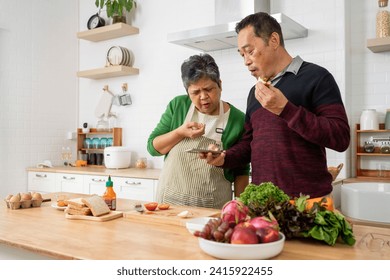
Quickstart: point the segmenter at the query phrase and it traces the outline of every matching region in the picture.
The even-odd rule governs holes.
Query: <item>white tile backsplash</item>
[[[78,2],[61,0],[55,1],[38,0],[33,2],[25,0],[15,1],[0,0],[0,129],[1,133],[0,150],[0,176],[2,180],[0,187],[0,196],[19,192],[27,191],[27,178],[26,167],[33,166],[47,158],[55,164],[60,164],[60,150],[63,145],[75,145],[65,140],[65,133],[77,126],[78,108],[78,92],[77,79],[75,73],[78,63],[78,43],[75,34],[78,30]],[[17,16],[11,11],[18,11]]]

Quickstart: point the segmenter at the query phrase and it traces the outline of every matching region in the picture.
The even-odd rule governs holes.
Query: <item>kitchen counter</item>
[[[89,175],[99,175],[108,176],[108,175],[120,177],[127,177],[147,179],[154,179],[158,181],[161,170],[159,169],[155,169],[147,168],[143,169],[137,168],[115,169],[109,169],[102,167],[76,167],[60,166],[56,166],[51,168],[45,168],[31,167],[27,168],[27,171],[41,172],[64,173],[78,174]]]
[[[0,212],[0,244],[29,251],[52,258],[61,259],[100,259],[104,260],[117,259],[137,259],[144,260],[151,259],[156,260],[160,259],[193,260],[200,259],[205,260],[214,258],[206,254],[199,248],[197,239],[189,233],[184,226],[172,225],[157,223],[148,223],[146,213],[145,222],[136,221],[129,218],[121,218],[104,222],[65,219],[64,212],[51,207],[51,202],[44,202],[41,207],[25,209],[11,210],[7,208],[5,203],[1,203]],[[357,242],[353,247],[340,243],[332,247],[322,243],[307,239],[301,240],[288,240],[281,254],[274,259],[390,259],[390,248],[386,246],[378,252],[373,252],[364,246],[360,246],[359,242],[365,234],[370,233],[386,234],[390,236],[390,229],[384,228],[360,225],[354,225],[354,232]],[[131,200],[118,199],[117,204],[117,211],[129,211],[132,204]],[[53,198],[54,194],[46,194],[45,198]],[[79,197],[81,194],[69,194],[73,197]]]

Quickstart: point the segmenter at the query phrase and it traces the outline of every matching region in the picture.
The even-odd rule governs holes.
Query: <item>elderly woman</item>
[[[182,79],[187,95],[180,95],[171,100],[156,127],[148,138],[147,149],[152,156],[160,156],[165,155],[164,165],[159,179],[158,190],[158,202],[165,203],[212,208],[221,208],[225,203],[233,198],[233,192],[232,184],[234,181],[234,195],[238,196],[248,184],[249,165],[239,169],[224,169],[209,165],[204,161],[199,159],[198,153],[189,153],[188,150],[194,148],[207,148],[209,144],[217,144],[223,149],[229,148],[240,138],[244,131],[244,113],[228,103],[221,100],[222,84],[218,67],[213,58],[209,54],[193,55],[188,60],[184,61],[181,67]]]

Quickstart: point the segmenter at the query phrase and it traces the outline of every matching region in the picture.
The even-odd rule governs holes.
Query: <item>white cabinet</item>
[[[83,187],[84,187],[83,180],[83,176],[85,175],[66,173],[56,173],[56,191],[66,192],[77,193],[85,193]]]
[[[114,184],[114,189],[116,193],[118,198],[122,198],[138,200],[147,201],[156,201],[156,196],[157,180],[126,177],[111,177]]]
[[[94,194],[101,195],[105,192],[106,188],[106,182],[109,178],[106,176],[92,175],[84,175],[84,189],[85,193],[90,194]]]
[[[31,171],[29,172],[28,173],[28,191],[32,191],[44,193],[47,193],[55,191],[56,183],[56,173],[46,172],[37,172]]]
[[[28,191],[38,191],[43,193],[58,192],[66,192],[103,195],[106,189],[106,182],[108,179],[108,175],[99,175],[79,174],[55,172],[42,172],[28,171]],[[116,193],[118,198],[124,198],[145,201],[156,201],[156,191],[158,180],[154,179],[148,179],[128,177],[119,177],[111,176],[114,186],[114,190]]]

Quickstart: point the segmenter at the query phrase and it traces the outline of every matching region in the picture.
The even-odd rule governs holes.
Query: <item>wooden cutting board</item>
[[[79,220],[84,220],[97,221],[101,222],[110,220],[122,217],[123,216],[123,212],[119,211],[110,211],[110,213],[97,217],[93,216],[79,215],[71,215],[67,213],[65,213],[65,217],[68,219]]]
[[[219,217],[221,210],[217,209],[203,208],[199,208],[184,206],[179,206],[171,205],[169,209],[165,210],[161,210],[157,209],[154,211],[148,211],[146,210],[142,213],[140,213],[135,210],[128,211],[123,213],[123,217],[126,219],[130,219],[134,221],[138,221],[150,223],[159,223],[168,224],[172,225],[185,226],[187,221],[190,219],[202,217]],[[183,218],[176,215],[183,211],[189,211],[191,214],[188,218]]]

